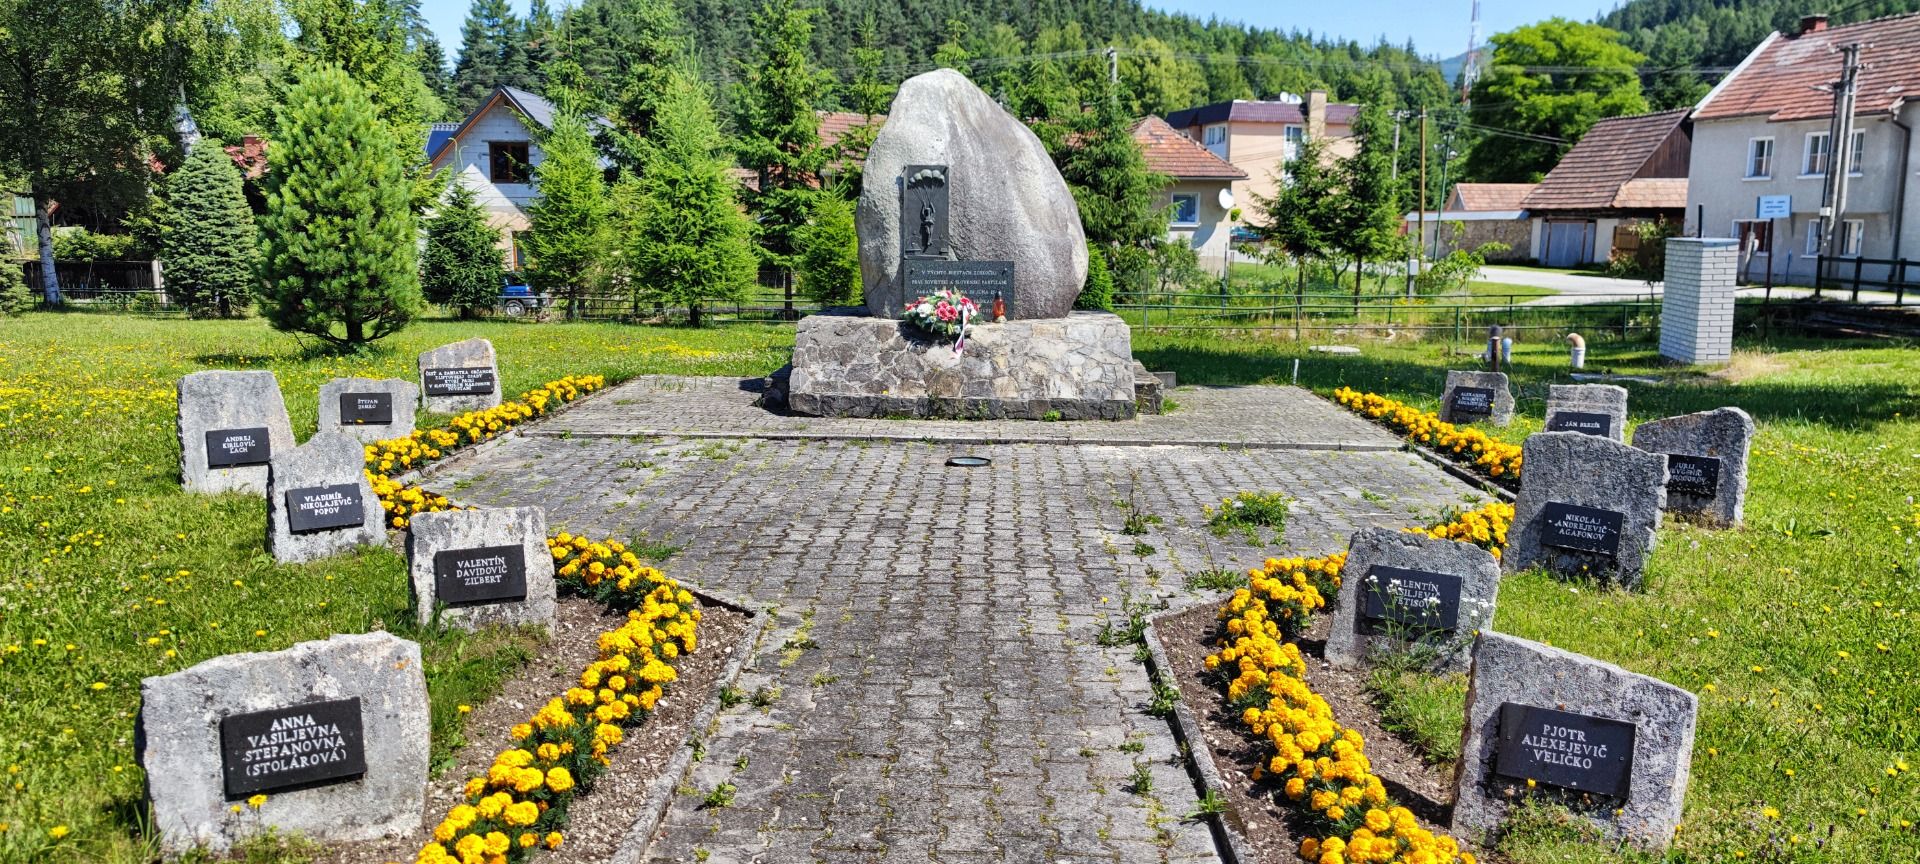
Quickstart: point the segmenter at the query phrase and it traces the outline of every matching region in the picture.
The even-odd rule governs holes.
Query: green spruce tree
[[[397,144],[361,85],[337,67],[318,65],[306,70],[286,97],[272,141],[274,168],[267,176],[266,212],[261,222],[264,244],[262,307],[275,329],[309,334],[337,347],[350,348],[404,329],[421,307],[415,259],[416,234],[406,167]]]
[[[462,30],[462,42],[451,85],[455,109],[463,115],[476,110],[497,85],[523,85],[525,76],[525,29],[505,0],[473,0]]]
[[[700,326],[706,302],[743,299],[756,285],[756,267],[751,228],[735,197],[737,186],[708,94],[690,72],[674,71],[656,100],[657,121],[642,145],[646,171],[636,179],[624,180],[623,197],[632,201],[626,226],[628,278],[636,294],[636,302],[687,308],[691,325]]]
[[[1389,257],[1402,248],[1399,232],[1402,212],[1399,200],[1399,184],[1393,179],[1392,121],[1384,101],[1388,96],[1383,90],[1363,99],[1363,107],[1350,126],[1360,144],[1358,152],[1338,165],[1342,192],[1333,231],[1327,234],[1333,245],[1353,261],[1355,268],[1354,294],[1356,310],[1360,301],[1365,262]]]
[[[820,176],[828,155],[820,145],[815,107],[827,93],[831,78],[811,63],[814,9],[799,6],[794,0],[767,0],[761,12],[754,64],[746,69],[736,99],[739,162],[757,175],[757,190],[749,193],[747,203],[757,222],[762,259],[774,266],[791,269],[800,250],[795,235],[811,216]]]
[[[855,305],[861,301],[862,279],[859,260],[854,200],[841,194],[817,195],[812,220],[796,234],[801,248],[796,267],[802,293],[825,305]]]
[[[1107,83],[1095,97],[1093,106],[1074,121],[1072,137],[1064,144],[1059,167],[1076,200],[1088,241],[1104,251],[1115,283],[1124,290],[1141,290],[1150,278],[1151,256],[1154,245],[1165,240],[1166,220],[1161,194],[1168,179],[1149,170],[1139,144],[1132,135],[1132,125],[1113,87]]]
[[[500,233],[488,223],[486,211],[479,204],[472,188],[456,176],[435,213],[425,224],[426,238],[421,260],[421,289],[427,301],[456,309],[463,318],[492,307],[501,295],[505,274],[502,251],[499,247]]]
[[[16,316],[30,307],[32,303],[32,296],[28,291],[21,262],[9,256],[0,256],[0,316]]]
[[[528,209],[530,227],[522,239],[530,261],[529,277],[535,289],[568,300],[568,318],[578,318],[585,293],[603,282],[605,260],[610,244],[609,220],[610,206],[604,171],[585,118],[577,108],[577,95],[562,94],[552,125],[539,139],[545,156],[534,172],[533,184],[540,197]]]
[[[1271,197],[1253,195],[1253,214],[1248,224],[1261,238],[1278,247],[1293,258],[1303,287],[1308,262],[1322,258],[1333,249],[1332,234],[1337,231],[1341,190],[1337,173],[1327,164],[1324,144],[1320,139],[1308,137],[1301,141],[1294,155],[1274,177],[1277,192]]]
[[[166,183],[165,205],[161,215],[161,252],[168,291],[195,317],[226,317],[240,313],[250,304],[259,276],[260,250],[258,230],[244,192],[242,174],[217,140],[203,139],[190,150],[183,166]]]

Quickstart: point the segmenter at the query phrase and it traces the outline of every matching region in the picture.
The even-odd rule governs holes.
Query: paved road
[[[1656,282],[1651,288],[1642,280],[1618,279],[1595,274],[1573,274],[1527,268],[1485,267],[1481,277],[1484,281],[1540,287],[1555,290],[1557,294],[1528,301],[1521,305],[1540,306],[1560,306],[1643,300],[1663,295],[1664,284]],[[1803,287],[1775,285],[1770,296],[1774,299],[1798,299],[1812,296],[1812,289]],[[1861,291],[1857,302],[1865,304],[1892,304],[1896,298],[1892,292]],[[1735,291],[1738,298],[1759,298],[1768,295],[1765,286],[1745,286]],[[1841,300],[1851,300],[1851,292],[1829,290],[1824,296]]]
[[[623,386],[557,419],[543,434],[575,427],[580,434],[515,437],[429,484],[472,504],[543,504],[556,530],[672,541],[684,549],[664,566],[679,577],[778,609],[740,688],[767,697],[724,712],[647,854],[649,864],[777,862],[1208,862],[1220,860],[1205,823],[1183,819],[1198,805],[1167,722],[1148,713],[1151,685],[1129,648],[1097,645],[1103,624],[1123,616],[1123,598],[1182,606],[1202,599],[1181,587],[1184,572],[1253,566],[1269,555],[1334,550],[1359,526],[1413,526],[1480,496],[1408,453],[1385,450],[1309,451],[1182,444],[1191,427],[1142,422],[1105,424],[1137,437],[1130,446],[1073,442],[972,443],[913,432],[920,440],[783,438],[731,405],[725,381],[694,378],[676,389],[654,379]],[[1288,388],[1246,388],[1246,404],[1285,403],[1209,435],[1263,433],[1267,443],[1375,443],[1378,430],[1352,429],[1343,410]],[[1282,543],[1263,548],[1205,531],[1201,506],[1246,489],[1282,491],[1298,498]],[[944,459],[960,451],[992,457],[988,469],[945,468]],[[705,807],[702,798],[725,781],[737,787],[731,806]],[[1121,531],[1130,511],[1160,518],[1143,536]],[[730,437],[619,435],[619,430],[664,428]],[[1150,790],[1133,788],[1136,771],[1151,778]]]

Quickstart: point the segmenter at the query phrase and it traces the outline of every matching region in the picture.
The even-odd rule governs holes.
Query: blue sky
[[[1444,58],[1464,53],[1467,41],[1472,0],[1340,0],[1326,5],[1278,0],[1145,0],[1149,6],[1203,17],[1214,16],[1259,26],[1306,30],[1372,43],[1379,36],[1399,45],[1411,38],[1423,53]],[[1614,4],[1605,0],[1482,0],[1482,38],[1520,25],[1556,15],[1577,20],[1590,20],[1597,12]],[[471,0],[422,0],[422,10],[451,58],[459,49],[460,29]],[[511,0],[517,11],[524,13],[528,0]]]

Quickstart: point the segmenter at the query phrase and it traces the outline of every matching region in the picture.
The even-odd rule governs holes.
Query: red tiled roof
[[[1249,176],[1246,172],[1221,159],[1201,145],[1175,129],[1158,116],[1149,115],[1133,124],[1132,135],[1141,147],[1149,170],[1176,179],[1201,179],[1244,180]]]
[[[1459,183],[1454,186],[1455,197],[1459,204],[1458,210],[1469,211],[1511,211],[1523,209],[1525,199],[1540,184],[1528,183]]]
[[[1612,202],[1612,207],[1623,209],[1685,209],[1687,205],[1688,180],[1684,178],[1639,178],[1630,180],[1621,185]]]
[[[887,115],[881,114],[871,116],[855,112],[818,111],[819,127],[818,132],[820,143],[823,147],[831,147],[838,143],[841,138],[854,129],[870,124],[877,126],[884,124]]]
[[[1624,185],[1632,179],[1686,118],[1690,109],[1602,119],[1562,158],[1524,202],[1525,208],[1557,210],[1614,207]]]
[[[1695,115],[1696,121],[1758,115],[1773,121],[1820,119],[1832,116],[1831,85],[1841,77],[1844,62],[1839,46],[1856,42],[1863,44],[1856,100],[1857,115],[1887,114],[1898,100],[1920,97],[1920,13],[1844,25],[1796,35],[1772,34],[1701,105]]]

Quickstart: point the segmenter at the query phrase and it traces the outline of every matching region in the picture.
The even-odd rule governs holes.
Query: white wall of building
[[[524,231],[529,224],[524,210],[538,197],[531,183],[495,183],[490,176],[489,142],[524,142],[528,143],[529,165],[538,165],[543,158],[541,150],[518,113],[502,101],[495,104],[460,135],[449,142],[447,148],[435,162],[435,168],[449,170],[474,191],[481,206],[489,211],[493,226],[503,231]]]
[[[1231,230],[1230,211],[1220,206],[1218,199],[1221,190],[1230,188],[1229,182],[1222,180],[1178,180],[1168,186],[1162,203],[1171,204],[1175,196],[1194,196],[1197,200],[1197,220],[1193,223],[1169,222],[1168,240],[1186,240],[1198,254],[1200,266],[1208,272],[1217,275],[1225,272],[1227,255],[1231,247]]]

